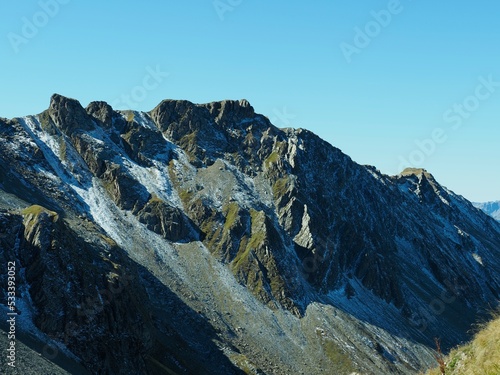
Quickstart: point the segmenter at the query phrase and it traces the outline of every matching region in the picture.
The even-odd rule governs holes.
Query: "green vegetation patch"
[[[65,140],[62,136],[59,143],[59,155],[62,161],[67,159],[67,145]]]
[[[173,159],[169,161],[168,168],[168,172],[170,180],[174,187],[177,188],[178,185],[177,180],[177,176],[175,170],[175,162]]]
[[[247,240],[241,241],[239,250],[233,262],[233,268],[236,272],[243,266],[248,266],[248,258],[251,251],[263,246],[266,239],[265,224],[265,213],[262,211],[257,211],[251,208],[250,212],[251,218],[251,224],[252,230],[251,237]]]
[[[38,115],[38,117],[42,130],[51,135],[58,135],[59,133],[57,128],[50,117],[48,109]]]
[[[289,179],[287,178],[279,178],[274,184],[272,188],[274,197],[275,199],[279,198],[283,196],[287,193],[289,185]]]
[[[133,129],[128,132],[124,134],[121,135],[121,136],[126,142],[130,144],[131,143],[131,139],[137,131],[134,129]]]
[[[494,320],[487,324],[478,332],[470,343],[452,350],[448,356],[444,360],[444,369],[446,375],[475,375],[479,374],[490,375],[496,375],[500,374],[500,313],[496,312]],[[427,372],[427,375],[441,375],[442,371],[437,367]]]
[[[159,203],[163,202],[163,200],[157,196],[157,195],[153,193],[151,196],[150,201],[149,199],[148,204],[153,203]]]
[[[178,192],[180,198],[182,202],[185,206],[187,206],[191,200],[193,196],[193,192],[190,191],[185,189],[180,189]]]
[[[231,361],[247,375],[252,375],[256,374],[255,368],[250,362],[246,356],[242,354],[238,354],[234,353],[236,354],[231,354],[230,357]]]
[[[274,151],[265,159],[264,164],[267,168],[268,167],[272,164],[278,162],[279,158],[279,154],[275,151]]]
[[[240,239],[234,234],[238,225],[242,209],[236,202],[231,202],[222,206],[222,215],[215,212],[212,212],[211,216],[204,218],[200,226],[203,233],[208,234],[205,242],[212,253],[218,255],[222,261],[223,260],[230,262],[234,253],[239,245]]]
[[[58,214],[43,207],[38,205],[33,205],[29,207],[28,207],[21,211],[21,214],[24,216],[32,215],[35,216],[39,216],[40,214],[45,213],[49,215],[49,218],[50,216],[54,222],[58,219]]]
[[[196,152],[196,151],[198,147],[198,130],[193,132],[185,135],[181,138],[179,142],[179,146],[184,150],[187,155],[190,162],[197,159]]]
[[[113,248],[118,247],[117,243],[111,238],[105,235],[101,234],[100,235],[101,239],[111,248]]]
[[[321,339],[322,348],[325,354],[330,360],[334,364],[335,374],[349,374],[356,370],[355,369],[351,360],[347,354],[342,350],[342,348],[333,341],[328,339]]]
[[[232,228],[236,221],[238,217],[238,213],[240,209],[239,205],[235,202],[230,202],[230,203],[226,205],[223,209],[223,211],[225,218],[224,231],[228,231]]]

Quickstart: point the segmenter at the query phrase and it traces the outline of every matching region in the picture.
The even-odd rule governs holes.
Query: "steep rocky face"
[[[50,106],[47,113],[50,118],[60,130],[69,136],[70,135],[77,130],[90,131],[94,129],[94,124],[90,120],[87,114],[78,101],[58,95],[57,94],[52,96]]]
[[[52,338],[62,342],[82,359],[92,372],[120,373],[122,366],[144,372],[146,368],[145,355],[152,350],[153,344],[152,326],[147,312],[143,308],[141,301],[141,291],[126,279],[138,279],[134,272],[127,266],[127,262],[110,239],[103,237],[97,246],[89,246],[71,231],[58,217],[56,213],[47,211],[39,206],[32,206],[23,211],[24,217],[23,223],[24,231],[19,248],[19,265],[26,267],[25,279],[30,286],[29,292],[34,305],[42,307],[33,321],[38,328]],[[89,346],[87,336],[93,337],[94,345]],[[104,252],[95,255],[96,247]]]
[[[0,248],[3,260],[15,261],[22,272],[18,275],[17,288],[21,291],[18,302],[20,316],[32,317],[32,322],[47,341],[41,348],[41,354],[51,359],[67,355],[75,361],[69,371],[75,371],[81,361],[92,374],[161,374],[165,372],[182,373],[218,373],[219,365],[228,373],[240,373],[228,363],[214,357],[211,364],[202,364],[201,360],[209,346],[202,351],[188,342],[181,336],[186,324],[198,326],[202,344],[210,331],[202,327],[199,322],[193,321],[195,314],[170,296],[171,312],[164,310],[162,316],[156,316],[156,312],[148,300],[148,288],[156,287],[158,294],[162,287],[153,280],[142,280],[140,268],[130,260],[114,241],[106,236],[89,221],[85,221],[82,233],[77,233],[70,228],[73,219],[63,219],[56,213],[35,204],[17,213],[0,211]],[[1,300],[5,301],[6,295],[2,293]]]
[[[247,239],[252,236],[252,221],[248,212],[241,207],[235,191],[221,186],[220,207],[214,212],[213,188],[208,192],[197,187],[207,185],[202,176],[196,183],[189,181],[180,187],[185,193],[184,207],[206,234],[205,245],[224,259],[241,278],[241,258],[250,254],[255,266],[249,274],[258,276],[244,279],[265,303],[271,296],[282,305],[284,301],[275,297],[280,294],[293,303],[287,305],[298,313],[310,302],[307,288],[312,285],[320,294],[341,289],[352,299],[356,294],[354,285],[358,283],[383,300],[401,309],[403,316],[411,322],[420,320],[433,296],[445,291],[468,298],[461,301],[463,308],[469,310],[471,305],[479,309],[485,298],[493,303],[498,299],[499,280],[493,269],[498,266],[497,257],[499,236],[498,227],[483,215],[478,215],[469,203],[440,186],[427,171],[408,170],[392,178],[382,175],[373,168],[356,165],[350,158],[306,130],[279,130],[249,110],[242,113],[238,104],[224,105],[207,104],[214,122],[223,129],[219,134],[230,140],[232,148],[212,142],[210,153],[225,161],[207,169],[232,185],[239,183],[230,180],[223,171],[231,164],[244,176],[252,178],[262,200],[269,204],[263,211],[273,229],[260,230],[265,233],[279,233],[267,248],[267,259],[279,259],[271,265],[258,258],[259,245],[251,244],[249,250]],[[415,288],[415,280],[407,275],[417,275],[430,301],[424,301]],[[276,268],[281,276],[278,280],[260,278],[259,274],[276,275]],[[452,322],[465,328],[470,323],[470,315],[461,322]],[[462,275],[464,268],[475,270],[474,276]],[[187,127],[183,127],[188,137],[197,131]],[[262,198],[261,191],[272,195],[272,199]],[[302,275],[300,282],[287,275]],[[157,118],[162,111],[161,106],[154,110]],[[192,149],[180,142],[180,146],[188,152]],[[237,163],[239,156],[248,163]]]
[[[65,327],[49,318],[57,313],[74,324],[82,338],[69,340],[67,347],[95,374],[100,365],[112,372],[124,357],[133,357],[122,367],[148,373],[161,373],[162,365],[172,372],[215,373],[237,373],[236,367],[248,373],[415,373],[432,361],[433,338],[442,336],[443,348],[458,344],[485,307],[496,304],[500,295],[500,225],[461,197],[443,187],[425,170],[409,169],[396,176],[384,176],[373,167],[355,164],[349,157],[305,129],[278,129],[243,100],[196,104],[187,101],[165,100],[150,112],[115,111],[104,102],[93,102],[85,109],[75,100],[54,95],[48,110],[39,115],[0,121],[0,202],[12,209],[12,195],[22,200],[29,211],[16,210],[3,218],[18,234],[19,244],[0,236],[5,255],[12,246],[26,271],[26,280],[33,305],[41,312],[33,318],[36,328],[61,342],[56,333]],[[132,278],[127,292],[99,310],[99,318],[78,317],[75,312],[85,299],[106,299],[99,291],[112,289],[126,274]],[[96,352],[84,350],[89,337],[109,348],[104,357],[92,359]],[[47,296],[58,289],[60,297],[49,303]]]
[[[246,100],[214,102],[203,105],[198,105],[185,101],[165,100],[151,111],[151,118],[164,135],[180,146],[187,154],[191,163],[198,167],[211,165],[219,158],[228,158],[230,162],[248,173],[255,173],[261,169],[259,161],[272,145],[272,138],[274,131],[279,132],[264,116],[255,114],[253,108]]]
[[[179,208],[171,206],[171,205],[155,197],[151,198],[139,212],[137,216],[139,221],[144,224],[145,224],[148,229],[158,234],[162,235],[165,239],[176,242],[189,239],[193,227],[190,221]]]
[[[114,112],[111,106],[105,102],[100,101],[96,101],[90,103],[86,108],[86,112],[97,120],[105,127],[109,128],[113,126],[113,121],[116,116],[116,112]]]

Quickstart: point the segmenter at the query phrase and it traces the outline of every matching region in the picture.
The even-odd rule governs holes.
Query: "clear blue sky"
[[[500,4],[491,0],[434,2],[421,0],[381,1],[320,0],[313,3],[288,1],[228,0],[193,0],[129,1],[63,0],[22,1],[4,0],[0,6],[0,116],[12,117],[41,112],[48,107],[50,95],[55,92],[78,99],[84,105],[93,100],[104,100],[125,108],[122,95],[133,95],[135,109],[150,110],[164,98],[187,99],[195,102],[247,98],[257,111],[266,115],[281,127],[290,126],[310,129],[361,163],[374,165],[384,173],[395,174],[404,164],[401,158],[414,160],[405,163],[426,168],[444,185],[471,200],[483,201],[500,199],[500,104],[500,86],[480,87],[479,77],[500,82]],[[433,137],[441,143],[424,143],[425,155],[414,142]],[[170,73],[160,75],[157,82],[150,79],[148,68]],[[383,11],[377,21],[372,12]],[[466,106],[459,113],[455,103]],[[145,78],[148,90],[140,89]],[[370,35],[359,36],[358,29]],[[52,6],[42,8],[44,2]]]

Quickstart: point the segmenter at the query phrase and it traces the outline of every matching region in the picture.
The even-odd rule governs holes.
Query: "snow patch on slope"
[[[498,221],[500,221],[500,201],[492,201],[494,202],[478,203],[472,203],[475,207],[480,209],[484,212],[492,217]]]

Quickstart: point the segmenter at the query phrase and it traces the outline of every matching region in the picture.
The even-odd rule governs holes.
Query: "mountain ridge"
[[[20,197],[26,206],[37,204],[63,215],[63,232],[78,229],[79,236],[93,238],[93,252],[120,252],[117,265],[132,262],[139,271],[131,282],[136,291],[126,298],[142,298],[155,317],[149,318],[136,307],[132,308],[157,339],[138,338],[142,348],[128,367],[156,373],[147,356],[175,371],[194,371],[176,348],[165,340],[162,326],[182,337],[199,367],[204,354],[166,318],[158,318],[166,310],[177,317],[162,299],[151,298],[153,289],[176,298],[183,309],[198,311],[205,326],[201,331],[220,342],[218,359],[205,364],[208,374],[223,363],[228,372],[246,368],[247,373],[326,373],[337,364],[344,364],[336,373],[414,373],[432,363],[433,337],[444,335],[443,347],[451,347],[468,338],[467,330],[488,305],[497,303],[500,293],[499,263],[500,225],[461,197],[440,185],[426,170],[407,170],[396,176],[383,175],[374,168],[358,165],[348,156],[305,129],[278,129],[244,100],[196,104],[186,101],[164,100],[150,112],[116,111],[104,102],[92,102],[84,109],[77,100],[53,95],[49,109],[35,116],[0,121],[1,150],[0,190]],[[100,362],[88,363],[82,343],[69,342],[86,365],[96,370]],[[159,356],[159,347],[167,347],[171,357]],[[32,261],[17,254],[19,264],[26,266]],[[41,298],[33,303],[42,311],[47,308]],[[117,361],[127,351],[107,354]],[[4,213],[21,219],[22,211]],[[62,314],[72,321],[71,308]],[[309,357],[299,361],[303,349]],[[144,288],[138,280],[149,280]],[[249,310],[256,316],[247,319]],[[121,329],[130,330],[123,321]]]

